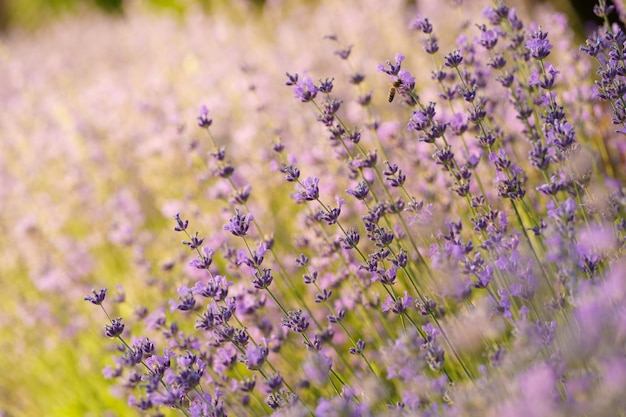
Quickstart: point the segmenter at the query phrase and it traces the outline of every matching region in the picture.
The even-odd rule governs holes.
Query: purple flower
[[[176,231],[183,231],[187,229],[188,225],[188,220],[183,221],[182,219],[181,221],[180,215],[177,213],[174,217],[177,223],[177,226],[173,229]]]
[[[260,367],[265,361],[268,355],[269,351],[267,346],[260,345],[256,346],[252,344],[248,344],[246,351],[246,364],[249,369],[256,369]]]
[[[350,354],[357,355],[361,355],[365,349],[366,345],[365,341],[361,339],[359,339],[356,344],[356,346],[350,347],[349,352]]]
[[[124,325],[122,322],[122,318],[115,318],[111,320],[111,324],[105,326],[105,335],[108,337],[113,338],[117,337],[122,334],[122,333],[124,329]]]
[[[286,327],[297,333],[304,333],[309,326],[309,321],[303,314],[302,310],[298,310],[296,311],[289,311],[288,316],[281,319],[281,323],[283,327]]]
[[[459,66],[462,62],[463,61],[463,57],[460,50],[454,50],[446,55],[444,58],[444,64],[446,67],[455,68]]]
[[[185,286],[183,286],[178,289],[179,298],[179,302],[173,301],[175,300],[170,300],[170,307],[171,311],[177,310],[186,311],[190,311],[194,309],[196,303],[192,290]]]
[[[280,374],[278,373],[274,373],[276,374],[270,376],[267,380],[265,384],[267,388],[270,392],[274,392],[278,390],[283,384],[284,380]]]
[[[303,254],[301,254],[296,258],[295,263],[298,266],[306,266],[309,262],[309,258],[305,255]]]
[[[418,111],[414,111],[412,117],[407,126],[408,130],[422,131],[431,125],[431,120],[427,114],[424,111],[420,110]]]
[[[436,328],[430,322],[425,325],[421,327],[426,334],[427,338],[426,342],[431,343],[435,341],[437,336],[440,334],[440,331]]]
[[[329,225],[332,225],[336,223],[338,218],[341,213],[341,208],[345,201],[337,197],[336,199],[338,207],[333,208],[329,208],[328,211],[323,210],[317,215],[318,219],[325,222]]]
[[[494,9],[488,6],[484,9],[483,13],[483,17],[489,20],[492,25],[499,25],[503,19],[506,19],[509,8],[503,3],[501,3]]]
[[[232,233],[233,235],[242,237],[246,235],[253,217],[250,213],[244,216],[240,214],[238,209],[235,209],[235,216],[229,220],[229,221],[223,228],[223,229]]]
[[[493,57],[492,59],[487,62],[487,65],[495,69],[501,69],[505,67],[507,63],[506,59],[502,53],[496,53]],[[509,81],[507,80],[508,76],[503,76],[505,77],[500,77],[496,78],[503,84],[507,84],[510,85]]]
[[[415,78],[410,71],[405,69],[401,69],[398,74],[398,80],[402,81],[398,90],[401,94],[407,91],[411,91],[415,86]]]
[[[313,271],[312,273],[303,275],[304,283],[307,284],[311,284],[316,282],[317,281],[318,273],[317,271]]]
[[[528,79],[528,84],[530,87],[534,87],[539,85],[540,83],[540,79],[539,72],[536,70],[532,70]]]
[[[292,194],[292,198],[294,199],[296,203],[301,203],[305,201],[313,201],[319,199],[319,178],[315,177],[307,177],[301,184],[302,188],[297,191],[296,193]]]
[[[468,124],[464,119],[462,113],[456,113],[449,119],[449,125],[451,129],[455,135],[460,135],[464,133],[468,128]]]
[[[562,203],[556,208],[552,208],[548,207],[548,216],[553,219],[554,219],[563,223],[569,223],[573,221],[577,206],[575,202],[572,198],[568,198],[567,200]],[[550,207],[554,207],[552,203]]]
[[[348,189],[346,192],[348,194],[353,195],[356,199],[360,200],[364,200],[367,196],[369,193],[369,188],[368,184],[364,181],[362,181],[353,188]]]
[[[146,358],[145,362],[150,368],[152,372],[160,376],[164,375],[166,369],[170,368],[171,357],[169,355],[165,354],[161,356],[154,354]]]
[[[289,81],[285,82],[285,85],[290,86],[296,85],[297,81],[298,83],[299,76],[297,73],[293,75],[287,72],[286,71],[286,75]]]
[[[414,302],[414,298],[408,294],[405,290],[403,297],[397,297],[395,301],[394,301],[389,294],[384,302],[383,301],[382,311],[385,312],[391,311],[396,314],[403,314],[408,308],[412,306]]]
[[[497,33],[496,31],[492,30],[483,30],[480,37],[479,42],[483,47],[489,50],[493,49],[497,43],[498,38]]]
[[[433,27],[431,23],[429,22],[428,18],[425,18],[420,15],[418,15],[418,17],[412,21],[410,26],[412,30],[421,31],[425,34],[429,34],[432,33]]]
[[[255,271],[255,277],[253,281],[254,287],[258,289],[263,289],[269,287],[273,280],[273,277],[271,273],[271,269],[263,269],[263,272]]]
[[[575,131],[573,126],[569,122],[565,121],[561,121],[553,123],[551,130],[547,132],[548,142],[557,146],[557,148],[563,151],[568,149],[576,142],[575,135]]]
[[[327,78],[324,80],[320,80],[319,91],[323,93],[328,94],[332,92],[333,86],[333,82],[334,78]]]
[[[339,56],[342,60],[346,60],[350,55],[352,47],[352,45],[340,50],[336,50],[334,53]]]
[[[360,236],[359,232],[355,229],[353,228],[349,228],[346,232],[346,237],[340,238],[340,242],[344,243],[343,244],[342,247],[347,250],[352,249],[357,247],[360,240]]]
[[[298,168],[291,165],[285,165],[280,168],[280,172],[284,173],[286,181],[290,182],[294,182],[299,178],[300,174],[300,172]]]
[[[212,399],[211,394],[203,393],[198,395],[189,405],[189,409],[190,417],[202,417],[206,416],[217,417],[222,417],[227,415],[227,412],[221,398],[216,398]],[[179,401],[169,406],[174,407],[182,401],[183,394]]]
[[[601,260],[600,256],[592,252],[586,250],[579,245],[576,246],[576,251],[578,255],[578,266],[589,275],[594,275],[597,273]]]
[[[552,46],[547,39],[548,32],[543,32],[540,28],[532,34],[530,39],[526,43],[525,47],[529,51],[532,58],[536,59],[541,60],[547,57],[550,53]]]
[[[197,117],[198,121],[198,126],[202,128],[206,128],[210,127],[212,123],[212,119],[209,118],[209,112],[208,108],[204,105],[202,105],[199,112],[199,116]]]
[[[553,321],[545,322],[537,321],[533,329],[538,343],[543,346],[550,346],[554,340],[557,327],[557,323]]]
[[[357,85],[363,82],[365,78],[365,75],[360,73],[355,73],[351,75],[350,74],[349,81],[350,83],[356,85]],[[362,102],[360,104],[364,105],[366,104]]]
[[[509,319],[512,319],[512,314],[510,310],[511,306],[512,306],[512,302],[509,298],[510,294],[507,290],[503,289],[497,290],[499,298],[498,305],[496,309],[499,313],[503,314],[503,316]]]
[[[201,251],[201,258],[196,258],[189,262],[189,265],[197,269],[204,270],[208,270],[213,261],[214,250],[210,248],[203,247]]]
[[[406,179],[406,175],[403,172],[398,166],[397,164],[392,164],[385,160],[386,167],[388,168],[382,172],[386,176],[387,181],[390,183],[391,187],[399,187],[403,185]]]
[[[108,366],[104,368],[103,368],[102,372],[105,379],[113,379],[117,378],[122,375],[123,371],[123,367],[122,366],[112,367]]]
[[[331,359],[327,356],[320,352],[314,351],[310,351],[308,354],[306,359],[303,364],[303,370],[308,380],[315,384],[322,384],[328,377],[332,364]]]
[[[472,285],[476,288],[486,288],[489,284],[493,278],[494,270],[494,269],[491,265],[487,265],[477,276],[477,281]]]
[[[306,76],[302,79],[297,81],[293,89],[295,98],[303,102],[312,101],[316,96],[319,90],[311,78]]]
[[[374,273],[372,278],[380,282],[385,285],[393,285],[396,279],[397,273],[397,267],[393,264],[388,270],[380,269]]]
[[[202,377],[204,373],[205,366],[203,362],[199,361],[196,367],[190,366],[184,368],[179,371],[174,381],[175,386],[176,386],[186,393],[190,391],[199,384]]]
[[[93,297],[87,294],[84,298],[85,301],[88,301],[95,305],[101,305],[105,298],[107,290],[108,289],[104,288],[98,291],[94,290],[92,290],[92,291],[94,295]]]
[[[228,293],[228,288],[234,284],[228,281],[225,277],[220,275],[216,275],[207,282],[206,284],[200,281],[196,283],[192,290],[192,293],[200,295],[204,297],[216,299],[214,300],[218,301],[222,301],[227,297]]]
[[[196,249],[201,246],[204,240],[204,238],[198,238],[198,232],[196,231],[194,235],[190,237],[190,241],[183,241],[182,243],[185,245],[189,246],[189,248],[193,250]]]
[[[137,400],[134,395],[130,395],[128,399],[128,405],[136,407],[143,411],[151,409],[154,406],[151,399],[149,398],[141,398]]]
[[[393,64],[389,61],[386,62],[386,64],[389,68],[388,69],[382,64],[378,64],[377,67],[378,70],[387,74],[395,76],[398,76],[399,72],[401,68],[401,64],[405,59],[404,55],[398,53],[395,57],[395,64]]]

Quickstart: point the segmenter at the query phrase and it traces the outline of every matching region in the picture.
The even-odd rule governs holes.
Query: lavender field
[[[17,30],[0,37],[0,136],[0,278],[3,290],[0,317],[0,417],[51,416],[405,416],[570,417],[626,416],[626,32],[626,11],[621,3],[588,5],[605,23],[584,33],[549,6],[479,0],[410,3],[403,0],[322,0],[314,2],[269,1],[260,9],[242,0],[204,12],[191,3],[185,13],[167,13],[129,1],[123,16],[109,17],[91,11],[66,16],[32,33]]]

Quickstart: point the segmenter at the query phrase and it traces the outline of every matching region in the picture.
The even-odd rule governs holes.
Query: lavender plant
[[[196,123],[204,135],[190,150],[223,204],[227,218],[220,229],[209,229],[184,208],[170,221],[186,252],[163,269],[178,276],[177,296],[168,302],[140,308],[134,318],[117,318],[103,288],[84,299],[102,308],[109,320],[104,333],[120,347],[107,374],[127,390],[129,404],[156,417],[172,409],[185,416],[267,415],[288,416],[413,416],[516,415],[565,416],[623,416],[626,412],[623,389],[626,384],[626,263],[624,259],[626,191],[622,166],[624,125],[623,48],[626,40],[620,26],[605,22],[579,50],[557,48],[548,29],[521,21],[514,8],[500,1],[484,10],[483,20],[462,26],[454,48],[443,50],[437,38],[438,29],[422,14],[411,23],[411,36],[423,45],[423,52],[412,49],[369,68],[358,68],[351,60],[355,51],[336,35],[326,37],[337,53],[336,62],[348,68],[347,81],[339,90],[341,72],[317,75],[287,71],[285,83],[295,98],[282,108],[305,119],[316,140],[300,148],[292,130],[271,128],[277,137],[257,168],[239,167],[228,143],[212,132],[219,121],[202,105]],[[588,58],[596,59],[597,74],[558,65]],[[384,77],[390,90],[372,92],[367,85],[373,77]],[[602,0],[593,11],[605,20],[614,10]],[[261,105],[257,115],[271,127],[272,117]],[[389,103],[385,113],[371,103],[379,96]],[[411,53],[419,57],[419,75],[408,63]],[[431,84],[417,82],[426,70],[430,61]],[[280,216],[273,226],[266,218]]]

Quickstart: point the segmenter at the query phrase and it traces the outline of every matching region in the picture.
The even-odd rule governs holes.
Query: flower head
[[[395,57],[395,63],[392,63],[389,61],[386,62],[386,66],[382,64],[378,64],[377,68],[380,71],[390,75],[397,76],[401,68],[401,65],[405,58],[404,55],[398,53]]]
[[[254,217],[249,213],[246,215],[241,215],[238,209],[235,209],[235,216],[229,220],[229,222],[225,225],[223,229],[232,233],[233,235],[242,237],[245,236],[249,228],[250,224]]]
[[[303,102],[312,101],[316,96],[319,90],[313,81],[309,76],[305,76],[305,77],[297,81],[293,89],[295,98]],[[332,90],[332,81],[330,87]]]
[[[543,32],[540,28],[532,34],[530,39],[526,43],[526,48],[530,53],[531,57],[535,59],[541,60],[547,57],[550,53],[552,46],[547,38],[548,32]]]
[[[209,118],[209,112],[208,108],[204,105],[202,105],[199,112],[199,116],[197,117],[198,121],[198,126],[202,128],[207,128],[211,126],[212,122],[213,122],[211,118]]]
[[[319,178],[315,177],[307,177],[302,183],[300,188],[297,192],[292,195],[296,203],[301,203],[305,201],[313,201],[319,199]]]
[[[92,291],[94,295],[93,297],[87,294],[84,298],[85,301],[88,301],[95,305],[101,305],[105,298],[107,290],[108,289],[104,288],[98,291],[94,290],[92,290]]]

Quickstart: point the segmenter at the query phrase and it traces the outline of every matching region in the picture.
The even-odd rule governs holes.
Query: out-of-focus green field
[[[220,230],[228,217],[221,187],[212,181],[200,158],[207,149],[194,121],[201,103],[211,108],[217,141],[227,146],[243,181],[253,181],[255,216],[280,236],[282,227],[289,228],[294,208],[272,196],[289,194],[280,175],[271,176],[268,152],[278,131],[290,132],[283,140],[293,152],[311,147],[307,140],[320,126],[310,126],[312,113],[303,113],[284,84],[284,73],[307,71],[340,80],[339,90],[346,87],[347,70],[333,53],[337,46],[323,37],[334,32],[345,45],[354,45],[353,64],[370,75],[367,85],[375,91],[374,108],[385,114],[387,79],[375,75],[376,65],[397,53],[421,46],[404,35],[410,17],[404,15],[404,1],[328,1],[308,5],[304,2],[269,2],[264,12],[245,1],[224,6],[211,4],[211,15],[197,3],[158,2],[178,12],[172,13],[135,3],[127,3],[123,16],[103,14],[72,3],[72,13],[64,13],[32,32],[18,29],[0,37],[0,282],[2,289],[0,312],[0,416],[125,416],[133,413],[102,376],[101,369],[111,363],[112,345],[101,333],[107,317],[82,299],[93,288],[108,287],[112,299],[118,284],[123,286],[127,301],[112,308],[114,316],[131,317],[138,305],[165,306],[185,277],[182,273],[169,273],[161,266],[184,258],[179,236],[173,232],[172,214],[182,211],[202,230]],[[33,1],[11,10],[17,23],[42,3]],[[434,19],[444,18],[433,4],[430,11]],[[192,142],[200,140],[199,150],[192,151]],[[59,1],[50,9],[67,7]],[[323,150],[314,157],[324,160]],[[428,72],[416,76],[428,79]]]

